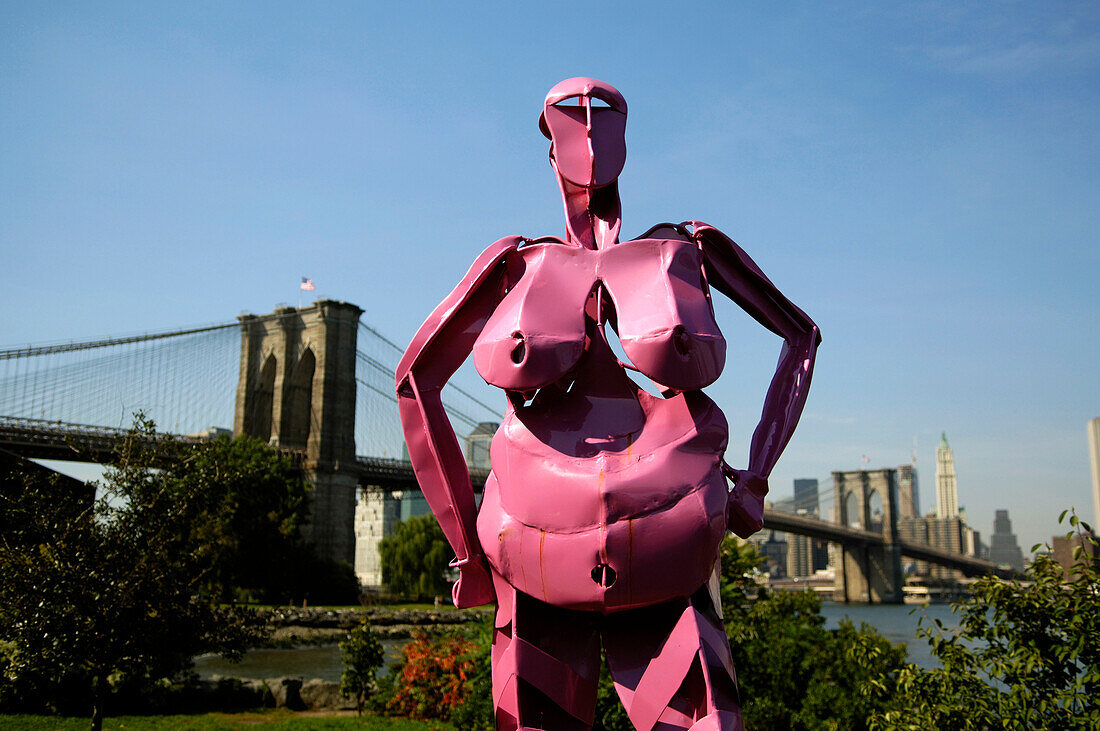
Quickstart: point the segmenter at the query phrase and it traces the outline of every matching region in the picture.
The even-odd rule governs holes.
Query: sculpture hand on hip
[[[767,479],[746,470],[735,470],[726,466],[724,470],[729,478],[736,484],[730,494],[727,515],[727,528],[742,538],[747,538],[758,531],[763,527],[764,498],[769,488]]]
[[[452,597],[454,604],[457,608],[466,608],[479,606],[491,603],[495,600],[492,580],[487,566],[483,556],[469,558],[466,562],[453,561],[451,565],[459,567],[460,575],[459,579],[452,588]]]

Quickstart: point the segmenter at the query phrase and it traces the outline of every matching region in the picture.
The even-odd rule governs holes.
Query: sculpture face
[[[551,142],[551,160],[559,175],[571,184],[590,189],[605,187],[617,179],[623,168],[626,156],[625,131],[627,108],[625,100],[617,90],[608,84],[590,78],[578,77],[561,82],[553,87],[547,95],[539,126]]]

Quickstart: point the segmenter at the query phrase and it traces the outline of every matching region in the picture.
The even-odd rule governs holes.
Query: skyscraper
[[[788,577],[811,577],[816,570],[826,568],[828,560],[827,542],[796,534],[787,534],[786,539],[787,546],[786,561],[786,572]],[[820,510],[818,492],[818,480],[814,478],[800,478],[794,480],[794,498],[778,500],[772,504],[773,509],[794,514],[818,517]]]
[[[900,465],[897,469],[898,501],[898,518],[911,518],[920,516],[917,472],[915,464]]]
[[[1088,424],[1088,439],[1091,465],[1094,511],[1094,518],[1092,525],[1100,532],[1100,418],[1093,418]]]
[[[815,516],[818,516],[818,480],[815,478],[798,478],[794,480],[794,508],[792,512]]]
[[[1006,510],[995,510],[994,527],[990,545],[990,560],[996,564],[1009,566],[1017,571],[1022,572],[1024,567],[1024,559],[1015,534],[1012,533],[1011,521]]]
[[[938,518],[952,518],[958,516],[958,500],[953,451],[948,443],[944,431],[937,452],[936,483],[936,513]]]

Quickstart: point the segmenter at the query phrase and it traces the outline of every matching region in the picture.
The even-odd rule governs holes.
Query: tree
[[[376,671],[384,663],[384,653],[381,644],[375,636],[369,621],[365,617],[357,626],[350,631],[345,641],[339,644],[343,657],[344,668],[341,677],[341,693],[346,697],[355,697],[357,711],[361,716],[364,704],[374,690]]]
[[[942,667],[931,669],[909,666],[897,677],[893,709],[875,714],[871,725],[876,729],[900,730],[942,728],[973,729],[997,728],[1100,729],[1100,570],[1095,559],[1079,547],[1069,578],[1049,554],[1036,554],[1022,580],[985,577],[971,585],[971,596],[953,606],[961,625],[955,630],[946,630],[939,621],[921,627]],[[1069,522],[1082,547],[1098,545],[1091,528],[1072,514]]]
[[[199,560],[208,568],[206,589],[223,601],[231,601],[238,592],[269,600],[285,595],[297,572],[287,570],[300,562],[299,555],[309,550],[300,543],[299,530],[307,515],[308,488],[290,456],[280,453],[258,439],[243,436],[233,439],[223,437],[196,447],[173,442],[167,450],[162,446],[160,459],[165,475],[175,491],[194,496],[191,519],[185,522],[186,539],[197,547]],[[163,455],[166,451],[172,452],[167,460]]]
[[[243,599],[256,599],[273,604],[305,599],[315,603],[354,603],[359,596],[358,582],[350,565],[319,556],[302,539],[299,530],[308,517],[308,486],[293,458],[252,437],[240,436],[233,439],[225,437],[197,445],[164,439],[158,446],[157,463],[174,490],[194,496],[189,518],[181,522],[187,535],[180,537],[195,546],[206,575],[203,590],[225,603]]]
[[[432,515],[426,515],[411,518],[398,524],[392,534],[381,541],[379,547],[382,563],[383,582],[393,593],[419,600],[429,600],[437,596],[449,596],[449,585],[446,575],[450,558],[453,554],[440,527]]]
[[[0,535],[0,644],[4,649],[1,698],[17,697],[23,704],[57,711],[81,706],[91,711],[93,729],[100,728],[110,688],[125,684],[142,686],[177,674],[189,666],[192,656],[209,651],[237,657],[260,636],[260,622],[253,614],[217,605],[199,591],[211,581],[208,547],[196,541],[190,524],[202,511],[207,497],[193,484],[157,467],[158,457],[144,446],[156,436],[152,423],[139,417],[135,427],[119,447],[117,466],[107,472],[104,497],[94,502],[72,494],[68,485],[31,469],[7,472],[0,494],[0,523],[17,527]]]

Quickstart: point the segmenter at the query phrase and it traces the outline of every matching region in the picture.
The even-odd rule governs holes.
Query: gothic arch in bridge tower
[[[249,434],[284,448],[302,451],[305,473],[312,484],[310,522],[302,528],[303,537],[314,545],[320,555],[351,563],[354,556],[354,513],[357,478],[354,435],[356,384],[355,377],[356,345],[360,308],[350,303],[322,300],[304,308],[282,307],[267,316],[243,315],[238,318],[241,324],[241,355],[234,424],[234,434]]]
[[[307,346],[286,380],[287,392],[284,398],[287,405],[283,412],[283,421],[281,429],[280,444],[288,448],[303,449],[307,447],[313,420],[312,403],[316,360],[312,348]]]
[[[251,430],[250,434],[265,441],[269,441],[272,433],[272,412],[274,400],[274,387],[277,368],[277,360],[273,354],[268,354],[261,366],[257,380],[256,388],[249,407],[251,414]]]
[[[842,515],[840,523],[848,527],[862,529],[864,528],[861,518],[861,514],[857,497],[854,492],[848,492],[842,502]]]
[[[884,533],[884,501],[881,494],[881,490],[876,488],[872,488],[868,491],[867,500],[867,513],[868,521],[866,529],[872,532],[880,533]]]

